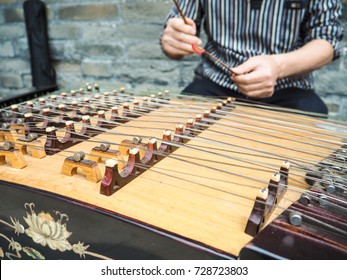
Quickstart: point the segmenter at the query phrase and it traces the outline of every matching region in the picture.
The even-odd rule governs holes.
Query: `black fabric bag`
[[[33,87],[38,88],[42,88],[56,86],[56,78],[55,71],[51,64],[48,40],[47,23],[46,6],[42,1],[36,0],[26,0],[23,4],[26,28],[30,54],[31,63],[32,83]]]

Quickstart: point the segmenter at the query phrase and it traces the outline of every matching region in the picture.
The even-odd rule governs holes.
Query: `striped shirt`
[[[339,42],[342,38],[342,29],[338,20],[341,14],[341,2],[337,0],[179,0],[178,2],[185,16],[194,20],[197,26],[199,36],[202,25],[207,36],[207,42],[204,48],[230,67],[236,66],[244,62],[250,57],[265,54],[275,54],[286,53],[297,49],[313,39],[324,39],[331,43],[334,49],[334,59],[339,56],[340,49]],[[230,78],[230,73],[222,66],[208,57],[203,55],[200,63],[195,70],[196,75],[204,77],[224,87],[237,90],[236,86]],[[313,89],[313,80],[312,73],[305,75],[284,78],[277,81],[275,90],[291,87],[305,89]],[[180,16],[174,5],[168,14],[167,19]]]

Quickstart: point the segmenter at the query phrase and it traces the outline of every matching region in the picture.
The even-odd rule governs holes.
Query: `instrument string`
[[[161,106],[171,106],[169,105],[165,105],[167,104],[163,103],[161,99],[152,99],[156,102],[153,102],[158,105],[160,101],[162,103]],[[181,107],[178,108],[182,108],[183,103],[174,102],[170,102],[171,105],[171,103],[176,104]],[[242,102],[236,102],[236,103],[241,105],[238,107],[247,106]],[[193,106],[197,109],[202,109],[201,106]],[[90,99],[95,101],[97,102],[100,102],[100,99]],[[288,118],[284,116],[284,119],[287,120]],[[330,120],[328,123],[331,124]],[[129,98],[129,96],[125,96],[128,98]],[[127,101],[130,99],[126,99]],[[106,103],[108,102],[110,101],[106,101]],[[111,105],[112,105],[111,101],[110,104]],[[121,103],[118,104],[121,105]],[[321,119],[320,122],[322,122]],[[187,105],[186,103],[185,105]],[[265,109],[264,111],[266,111]]]
[[[307,168],[306,169],[307,171]]]
[[[167,118],[168,116],[169,115],[165,115],[161,117]],[[140,116],[142,114],[133,113],[139,115]],[[173,114],[172,112],[171,116]],[[226,112],[229,113],[231,112]],[[321,140],[323,139],[318,139]],[[177,118],[177,117],[176,116],[176,118]]]
[[[320,127],[314,127],[307,125],[303,125],[299,123],[291,121],[284,121],[277,119],[272,118],[268,118],[261,116],[257,116],[257,114],[255,113],[251,115],[243,112],[237,112],[237,110],[236,110],[229,112],[229,115],[232,115],[241,117],[245,119],[253,120],[257,123],[261,123],[280,128],[290,128],[292,131],[292,133],[297,132],[312,132],[319,135],[320,136],[328,136],[332,138],[331,132],[327,132],[327,130]],[[346,133],[336,133],[336,134],[341,136],[342,137],[346,135]],[[235,119],[229,119],[227,116],[226,119],[231,120]],[[336,137],[334,138],[338,137],[340,136],[334,136]],[[288,118],[290,117],[289,115]]]
[[[198,137],[192,138],[191,136],[189,139],[189,137],[181,135],[176,135],[179,137],[184,138],[189,140],[196,139],[201,139]],[[103,131],[106,133],[110,133],[109,131],[104,129]],[[258,152],[262,152],[264,151],[256,150],[255,149],[253,151]],[[222,143],[228,146],[230,146],[230,144],[228,143]],[[86,126],[89,128],[95,128],[92,126]],[[244,148],[243,146],[239,146],[239,145],[236,147],[243,148]],[[75,132],[71,133],[74,134],[79,135]],[[196,130],[196,132],[201,132],[197,130]],[[207,139],[204,140],[211,140],[207,138]],[[150,137],[146,136],[144,136],[148,138]],[[71,140],[74,140],[72,137]],[[78,136],[82,136],[84,135],[80,135]],[[143,134],[142,137],[144,137]],[[285,155],[282,156],[285,157]],[[175,134],[174,136],[176,136]],[[170,144],[172,144],[171,142]],[[235,146],[234,144],[233,146]],[[87,139],[86,140],[87,142]]]
[[[254,199],[252,198],[246,197],[246,196],[233,193],[230,193],[230,191],[220,190],[222,189],[217,189],[208,185],[199,183],[199,185],[207,188],[212,189],[228,194],[230,194],[239,198],[254,201]],[[343,235],[341,236],[346,236],[347,232],[338,228],[334,227],[329,224],[323,222],[313,218],[315,222],[319,223],[321,225],[325,225],[323,226],[328,227],[336,233]],[[273,206],[272,213],[279,215],[284,212],[289,210],[277,204],[274,205]],[[327,202],[328,205],[338,208],[342,211],[347,212],[346,206],[343,207],[336,204],[335,203]],[[167,176],[172,177],[172,175],[168,175],[168,173],[164,169],[165,173],[163,173],[155,170],[159,169],[154,167],[154,171],[150,169],[152,168],[144,167],[145,170],[150,170],[151,172],[155,172]],[[189,181],[187,179],[183,179],[186,181],[192,184],[197,184],[196,181],[197,180]],[[242,206],[249,206],[239,203],[239,201],[235,202],[233,200],[233,204],[236,204]],[[283,197],[282,200],[287,200],[291,203],[295,202],[296,201],[291,201],[287,198]],[[308,219],[312,218],[304,213],[303,212],[303,216]],[[182,178],[180,177],[174,177],[175,179],[182,180]],[[244,186],[251,187],[253,187],[248,185],[242,184]],[[163,181],[157,181],[162,185]],[[266,205],[265,201],[260,204]],[[183,173],[186,175],[191,175],[193,174]],[[179,187],[179,184],[174,187]],[[313,197],[318,198],[316,197],[311,195],[311,197]],[[222,198],[218,197],[217,199],[221,199]],[[223,197],[222,200],[226,201]],[[167,184],[166,182],[163,184]],[[210,195],[207,197],[211,197]],[[247,215],[246,218],[248,218]]]
[[[252,169],[260,171],[259,165],[258,163],[258,168],[256,168],[252,166],[249,167],[236,164],[229,164],[235,167],[241,167],[247,169]],[[184,155],[183,157],[183,161],[187,162],[187,158],[192,158],[195,160],[199,160],[201,161],[205,159],[190,157]],[[170,154],[160,153],[162,155],[169,158],[176,158],[177,160],[177,154],[175,157]],[[95,137],[89,141],[97,143],[102,143],[102,140],[99,140]],[[254,163],[241,158],[235,158],[239,161],[241,161],[252,164]],[[243,176],[234,172],[232,173],[229,172],[228,174],[231,174],[239,176]],[[212,153],[217,156],[224,156],[222,157],[226,156],[221,154],[216,153]],[[220,162],[214,161],[225,166],[225,162]],[[112,144],[117,144],[118,146],[122,146],[122,144],[112,142]],[[209,168],[208,167],[208,165],[204,165],[200,164],[200,166]],[[209,160],[204,160],[209,163],[214,162],[210,160]],[[257,180],[251,177],[245,177],[245,178],[250,179]],[[157,153],[159,152],[148,151],[148,150],[145,152],[150,152]],[[206,152],[206,151],[199,149],[198,150],[202,152]],[[262,165],[267,168],[270,166],[268,165]],[[167,143],[172,145],[173,143],[166,141]],[[266,183],[266,181],[258,181],[261,182]],[[222,172],[224,171],[220,169],[219,169],[218,170]],[[288,186],[289,190],[292,186]],[[144,149],[142,146],[140,149]],[[273,171],[272,167],[270,170]],[[181,146],[177,145],[179,146],[177,147],[183,147]],[[230,158],[234,158],[232,157],[227,157]],[[269,169],[265,170],[268,171]]]
[[[261,165],[267,167],[269,166],[269,163],[265,163],[268,165],[265,165],[263,161],[246,161],[249,163],[254,164],[254,163],[258,165],[259,166]],[[90,142],[99,143],[103,143],[102,140],[96,140],[95,136],[94,138],[91,138]],[[208,147],[199,145],[200,146],[196,146],[199,147],[200,151],[202,150],[200,149],[210,148]],[[233,158],[236,160],[241,161],[244,159],[233,156]],[[109,141],[108,143],[115,145],[119,145],[119,143],[111,142]],[[223,152],[232,152],[231,150],[229,149],[224,149]],[[76,138],[70,138],[70,140],[80,140],[82,139]],[[177,143],[173,143],[168,141],[166,143],[171,145]],[[237,151],[232,151],[236,154],[241,154],[241,153]],[[176,146],[178,147],[183,148],[186,146],[180,145]],[[84,136],[83,135],[76,133],[72,133],[80,136]],[[242,154],[247,154],[253,156],[255,155],[248,153],[244,153]],[[216,150],[220,149],[215,147],[212,149]],[[196,138],[188,138],[188,140],[191,140]],[[276,165],[272,165],[273,168],[277,167]],[[281,159],[281,157],[276,157],[276,159]],[[307,171],[308,168],[307,167],[303,169]],[[85,141],[88,141],[88,139],[85,139]],[[189,143],[185,145],[190,145]],[[264,157],[264,156],[265,155],[261,156]]]
[[[181,174],[195,176],[192,174],[178,171],[165,168],[158,168],[155,164],[154,166],[136,163],[135,166],[140,167],[146,167],[146,170],[152,171],[158,169],[166,172],[161,174],[166,175],[169,173],[176,173],[180,175],[172,178],[183,180]],[[199,164],[203,167],[211,169],[216,171],[216,170],[224,173],[227,172],[237,176],[246,178],[250,180],[267,184],[267,181],[248,176],[246,176],[216,168],[207,165]],[[243,184],[238,181],[229,181],[203,176],[199,176],[199,177],[208,179],[212,179],[218,182],[225,182],[229,185],[230,183],[240,186],[247,187],[255,189],[260,189],[250,184]],[[288,186],[287,188],[293,191],[310,194],[314,198],[317,194],[300,188]],[[67,150],[63,150],[61,154],[56,154],[65,158],[64,154],[68,153],[69,154],[73,154],[77,152],[75,151]],[[181,159],[174,156],[170,158],[187,163],[195,164],[195,162],[188,161],[185,159]],[[238,195],[229,191],[221,190],[217,188],[206,185],[208,188],[221,191],[226,192],[232,195]],[[117,159],[125,165],[128,162],[122,158]],[[326,203],[330,204],[335,207],[336,205],[329,202]],[[195,160],[200,160],[200,158],[192,158]],[[287,199],[290,203],[294,202]],[[109,159],[107,156],[103,159]],[[199,184],[195,182],[191,181],[189,182]],[[269,185],[273,185],[270,182]],[[331,197],[335,200],[336,198]],[[287,187],[283,185],[282,187]],[[157,152],[154,153],[157,154]],[[125,146],[127,145],[122,145]],[[91,155],[93,154],[88,154]]]
[[[183,180],[187,181],[192,184],[197,184],[201,186],[221,192],[229,194],[233,196],[244,199],[248,200],[253,201],[253,198],[251,198],[231,192],[212,187],[209,185],[198,183],[194,179],[193,181],[185,179],[182,179],[182,176],[177,176],[171,175],[166,171],[189,175],[193,176],[193,174],[183,172],[179,172],[162,168],[159,168],[155,166],[150,166],[142,164],[136,164],[137,167],[142,168],[150,172],[156,172],[166,176],[170,176],[178,180]],[[337,228],[318,220],[315,220],[315,222],[319,223],[323,226],[328,227],[336,233],[346,236],[346,232],[342,230]],[[274,210],[279,211],[278,215],[287,210],[287,209],[278,205],[274,205]],[[327,203],[332,205],[334,207],[339,207],[339,206],[335,204],[328,201]],[[303,214],[307,219],[311,219],[311,216],[306,216],[303,212]],[[233,182],[239,186],[240,186],[239,182]],[[340,207],[343,210],[346,211],[345,207]],[[179,184],[174,186],[181,188]],[[164,173],[157,170],[164,170]],[[248,184],[248,187],[255,187]],[[221,199],[219,196],[215,199]],[[68,152],[72,153],[72,151],[63,151]],[[246,186],[245,183],[240,185]],[[289,199],[283,198],[285,201]],[[221,181],[218,178],[217,181]],[[160,183],[164,183],[161,180]],[[317,195],[314,192],[313,195]],[[232,204],[235,204],[234,200]],[[295,201],[289,201],[292,203]],[[165,182],[166,186],[168,184]],[[238,201],[237,203],[241,205]],[[62,156],[61,154],[58,155]],[[225,198],[222,199],[225,200]]]
[[[206,98],[208,97],[200,98],[195,97],[193,98],[185,96],[180,96],[180,99],[185,100],[191,100],[195,102],[198,100],[202,103],[205,103],[214,101],[216,100],[215,96],[214,98]],[[242,102],[234,102],[236,103],[243,106],[252,106],[254,105],[249,105],[250,100],[244,100],[248,102],[246,103],[242,101],[245,101],[241,99]],[[271,107],[271,110],[275,110],[276,108],[276,106],[270,106],[267,104],[263,104],[258,102],[260,105],[257,106],[264,106],[267,108]],[[288,110],[288,109],[280,107],[277,109],[287,112]],[[128,97],[133,96],[134,94],[130,92],[130,94],[128,91]],[[330,119],[329,124],[333,123],[332,122]],[[97,93],[101,92],[98,89]],[[117,94],[120,94],[117,92],[116,90]],[[239,97],[238,100],[240,100]],[[90,94],[92,94],[91,92]],[[254,101],[253,103],[255,103]],[[124,97],[124,94],[123,95]]]
[[[249,112],[241,109],[249,107],[253,108],[253,106],[248,106],[250,105],[245,102],[239,102],[231,101],[228,105],[238,105],[236,109],[237,110],[239,110],[246,115],[249,116]],[[264,116],[264,114],[270,115],[270,117],[274,117],[275,116],[271,115],[271,111],[268,113],[269,110],[266,110],[266,109],[273,108],[268,104],[264,104],[263,102],[263,106],[261,108],[265,109],[261,111],[261,114],[256,112],[252,112],[252,115],[263,116]],[[295,116],[296,120],[297,121],[293,124],[297,124],[298,119],[299,120],[306,123],[311,123],[311,121],[306,119],[301,119],[299,115],[295,114],[290,115]],[[316,119],[317,122],[329,124],[330,125],[335,124],[333,121],[329,120],[320,119]],[[285,113],[280,119],[283,121],[288,122],[288,116],[289,114],[284,111]],[[181,106],[186,104],[177,102],[174,101],[170,102],[170,104],[176,104],[178,109],[183,107]],[[201,106],[196,106],[195,104],[191,106],[188,105],[188,107],[193,107],[197,109],[203,109],[203,107]],[[336,126],[346,129],[346,125],[344,124],[340,124],[336,123]],[[232,114],[232,110],[231,112],[227,111],[224,112],[227,114]],[[212,99],[213,102],[216,103],[216,99]],[[223,103],[221,102],[226,100],[224,99],[225,100],[220,100],[219,104],[220,103]],[[265,121],[270,119],[269,118],[265,118]],[[279,118],[278,114],[275,119]]]
[[[96,121],[102,121],[104,123],[118,125],[127,126],[119,122],[109,121],[108,121],[104,119],[93,118],[91,119],[96,119]],[[210,125],[205,124],[201,123],[203,124],[199,124],[199,126],[203,126],[207,127]],[[137,118],[130,118],[128,117],[124,119],[130,120],[134,120]],[[209,122],[213,123],[217,123],[216,122],[215,120],[209,120]],[[254,134],[255,133],[249,130],[243,129],[244,130],[249,132],[250,133]],[[223,132],[217,131],[213,131],[217,133],[221,133]],[[296,141],[291,139],[290,139],[289,141]],[[36,116],[39,118],[42,116]],[[82,117],[82,115],[78,115],[81,117]],[[278,136],[273,136],[276,137],[280,137]],[[239,138],[241,137],[239,136],[238,136]],[[309,144],[311,144],[310,142]]]

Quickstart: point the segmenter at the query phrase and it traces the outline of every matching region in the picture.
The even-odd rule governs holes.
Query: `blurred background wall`
[[[101,1],[79,0],[45,0],[48,14],[48,22],[49,42],[53,64],[57,74],[57,81],[59,88],[63,89],[82,85],[86,82],[94,82],[123,86],[131,90],[137,91],[156,92],[168,89],[173,92],[178,92],[193,78],[193,71],[199,58],[194,56],[179,62],[170,60],[162,54],[159,44],[159,37],[168,10],[172,5],[172,0],[109,0]],[[32,86],[32,78],[30,68],[29,46],[27,41],[23,10],[23,0],[0,0],[0,96],[7,96]],[[345,33],[342,57],[331,64],[315,72],[317,91],[328,105],[332,117],[347,118],[347,37]],[[347,26],[347,0],[343,0],[343,15],[341,20],[346,34]]]

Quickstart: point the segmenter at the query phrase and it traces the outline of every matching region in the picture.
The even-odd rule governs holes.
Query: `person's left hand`
[[[274,87],[279,75],[279,66],[276,60],[273,56],[269,55],[259,55],[261,56],[250,57],[247,61],[236,67],[231,69],[235,74],[231,78],[235,83],[240,91],[247,96],[253,98],[264,98],[272,96],[274,92]]]

